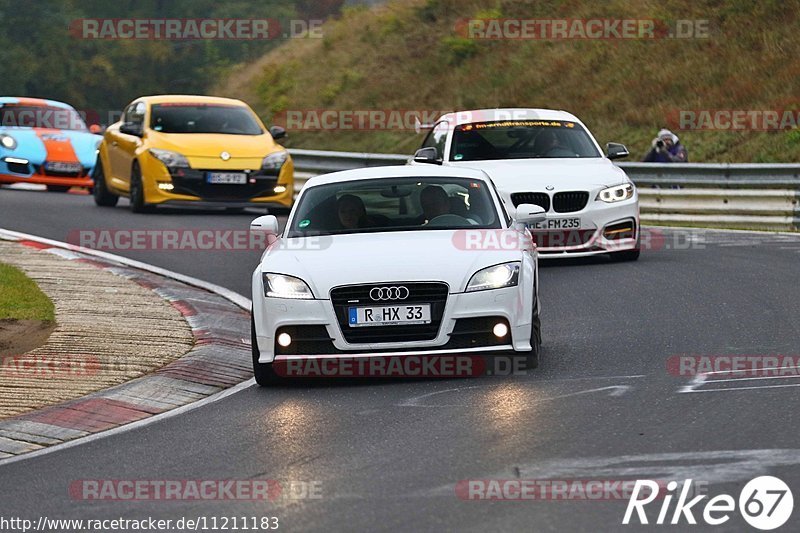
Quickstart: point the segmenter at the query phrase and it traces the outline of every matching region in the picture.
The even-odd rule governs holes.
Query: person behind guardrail
[[[688,162],[688,151],[676,135],[667,129],[661,129],[658,133],[657,137],[653,139],[651,149],[645,156],[642,161],[645,162],[670,163],[675,163]]]

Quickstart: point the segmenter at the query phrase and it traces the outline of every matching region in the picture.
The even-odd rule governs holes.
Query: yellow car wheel
[[[132,167],[130,181],[130,195],[129,199],[131,212],[136,213],[145,213],[152,210],[152,206],[148,205],[145,201],[144,187],[142,181],[141,171],[138,163],[134,163]]]

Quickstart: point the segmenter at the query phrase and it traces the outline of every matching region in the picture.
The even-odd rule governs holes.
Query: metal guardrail
[[[639,189],[642,221],[650,223],[698,225],[716,227],[779,230],[800,230],[800,164],[721,164],[699,163],[670,164],[623,162],[618,164],[636,184]],[[296,190],[301,189],[306,179],[314,175],[358,168],[388,165],[403,165],[408,162],[410,155],[303,150],[290,150],[296,168]]]

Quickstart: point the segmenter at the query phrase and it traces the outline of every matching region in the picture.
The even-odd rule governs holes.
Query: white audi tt
[[[546,219],[532,228],[541,256],[583,256],[610,253],[613,259],[634,260],[639,258],[639,208],[637,191],[632,181],[611,160],[629,156],[627,148],[619,143],[608,143],[604,154],[597,142],[581,121],[571,113],[544,109],[489,109],[445,114],[434,124],[413,159],[414,163],[475,168],[485,171],[497,185],[505,201],[515,206],[525,203],[540,205],[546,212]]]
[[[489,178],[481,171],[460,168],[408,167],[370,168],[329,174],[310,179],[301,192],[281,233],[275,216],[263,216],[253,220],[250,231],[262,231],[275,236],[252,276],[252,347],[256,381],[263,386],[281,377],[275,363],[297,359],[423,355],[520,353],[529,368],[536,368],[541,340],[538,295],[537,250],[526,227],[544,219],[544,209],[524,203],[508,213]]]

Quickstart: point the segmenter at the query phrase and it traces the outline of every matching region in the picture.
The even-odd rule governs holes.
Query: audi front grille
[[[345,286],[332,289],[330,295],[339,326],[346,341],[353,344],[362,343],[374,344],[434,340],[438,334],[449,290],[448,284],[438,282],[390,282],[392,283],[369,284]],[[396,304],[419,304],[426,303],[431,304],[431,324],[423,324],[387,326],[349,327],[348,307],[380,306]],[[400,299],[406,293],[401,288],[408,289],[408,297]],[[374,299],[370,296],[371,292],[380,299]],[[387,298],[381,299],[381,293],[385,294]],[[402,294],[394,293],[402,290]]]

